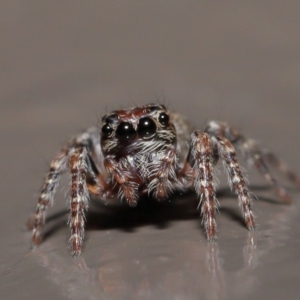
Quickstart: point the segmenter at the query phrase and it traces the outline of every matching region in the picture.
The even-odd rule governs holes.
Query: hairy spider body
[[[238,196],[239,202],[246,225],[249,230],[255,229],[255,224],[252,208],[252,198],[247,186],[246,181],[236,157],[236,149],[250,165],[254,165],[262,174],[284,202],[289,203],[290,197],[284,188],[278,184],[269,171],[268,165],[273,166],[284,174],[295,184],[300,185],[300,180],[288,167],[283,161],[251,139],[246,138],[225,123],[210,121],[203,131],[191,131],[191,127],[185,118],[178,114],[169,112],[164,105],[154,104],[111,112],[102,118],[102,125],[100,135],[98,127],[93,127],[69,141],[51,163],[50,170],[47,175],[39,197],[35,214],[31,223],[33,229],[32,238],[33,245],[39,244],[41,237],[41,229],[45,222],[47,208],[53,203],[53,198],[62,173],[69,168],[71,176],[69,228],[71,232],[70,243],[74,257],[81,253],[84,236],[84,213],[88,206],[90,195],[100,199],[107,203],[116,198],[123,199],[131,206],[136,206],[140,196],[146,194],[152,196],[158,200],[165,200],[175,191],[195,190],[200,199],[201,214],[208,240],[215,240],[217,229],[215,214],[218,204],[216,197],[216,183],[214,172],[214,168],[220,157],[223,161],[228,175],[230,185]]]

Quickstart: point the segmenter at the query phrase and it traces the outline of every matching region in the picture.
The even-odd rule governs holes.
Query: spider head
[[[161,149],[168,145],[176,143],[176,137],[175,128],[170,117],[169,113],[164,105],[154,104],[150,104],[140,107],[136,107],[126,110],[122,110],[114,111],[104,116],[102,120],[101,139],[101,144],[104,155],[114,155],[122,157],[123,156],[136,153],[140,151],[145,151],[147,145],[153,145],[152,149]]]

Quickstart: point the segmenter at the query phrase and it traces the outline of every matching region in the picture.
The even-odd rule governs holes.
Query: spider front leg
[[[112,173],[113,178],[117,183],[120,186],[118,194],[119,194],[119,198],[125,198],[127,201],[129,205],[133,207],[137,205],[138,195],[138,185],[134,178],[126,166],[125,162],[123,166],[122,164],[122,160],[121,162],[117,162],[115,158],[111,156],[108,156],[104,161],[104,165],[107,170],[111,175]]]
[[[192,133],[191,148],[190,152],[191,156],[194,161],[193,169],[195,173],[194,182],[194,186],[197,193],[200,198],[201,214],[203,218],[203,221],[206,232],[207,239],[212,241],[216,239],[217,226],[215,219],[215,212],[218,206],[216,195],[213,174],[212,152],[213,153],[212,143],[208,134],[200,131],[196,131]]]
[[[173,146],[169,146],[160,153],[163,154],[161,159],[158,160],[154,165],[153,171],[150,173],[150,177],[154,178],[150,182],[148,187],[149,189],[149,193],[153,192],[154,195],[157,200],[160,201],[167,199],[169,194],[170,194],[175,186],[173,184],[176,178],[175,164],[176,158],[176,148]]]

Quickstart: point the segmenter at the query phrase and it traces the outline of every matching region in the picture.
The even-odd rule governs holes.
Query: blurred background
[[[214,244],[207,244],[199,218],[198,201],[195,195],[177,195],[169,202],[161,204],[144,204],[135,209],[91,206],[87,219],[87,233],[83,255],[76,260],[71,257],[67,244],[68,239],[66,195],[68,191],[68,177],[63,180],[55,201],[55,207],[49,211],[49,220],[44,243],[36,251],[29,251],[30,234],[24,230],[24,224],[35,207],[40,186],[50,162],[65,140],[87,127],[98,124],[99,119],[108,111],[152,102],[165,103],[171,110],[184,113],[198,130],[209,120],[227,121],[247,135],[255,138],[284,158],[300,174],[299,152],[300,66],[300,5],[299,1],[148,1],[26,1],[16,0],[0,2],[0,150],[1,201],[0,220],[1,247],[0,266],[0,292],[3,299],[259,299],[264,297],[298,299],[300,274],[299,193],[295,188],[288,188],[295,201],[289,206],[283,205],[267,187],[265,181],[252,170],[247,170],[253,192],[261,201],[255,201],[254,209],[259,227],[255,233],[247,232],[241,219],[236,197],[229,193],[226,181],[221,173],[219,200],[221,207],[217,220],[219,228],[219,241]]]

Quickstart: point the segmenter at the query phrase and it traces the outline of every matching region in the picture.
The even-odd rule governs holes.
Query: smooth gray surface
[[[292,167],[300,173],[299,153],[300,65],[300,1],[205,1],[18,1],[0,2],[1,67],[0,72],[0,163],[1,189],[0,232],[1,236],[0,277],[0,299],[275,299],[298,299],[300,291],[300,231],[300,194],[294,189],[290,190],[295,201],[291,206],[280,205],[275,195],[267,189],[264,180],[253,171],[249,171],[249,178],[255,194],[261,200],[255,202],[254,210],[260,227],[253,233],[247,232],[241,220],[236,198],[226,193],[227,183],[221,175],[220,212],[218,217],[219,239],[215,245],[207,243],[200,225],[197,208],[198,201],[194,195],[183,196],[158,206],[152,205],[136,209],[118,208],[104,210],[93,204],[88,215],[87,236],[82,256],[76,260],[71,257],[67,246],[68,234],[65,199],[68,185],[67,179],[63,181],[53,209],[49,213],[51,219],[46,229],[48,233],[42,246],[37,251],[29,252],[30,233],[23,230],[27,217],[34,209],[42,179],[50,161],[65,140],[82,129],[95,124],[104,113],[111,109],[159,101],[188,116],[199,130],[208,119],[226,120],[248,135],[256,138],[285,158]]]

